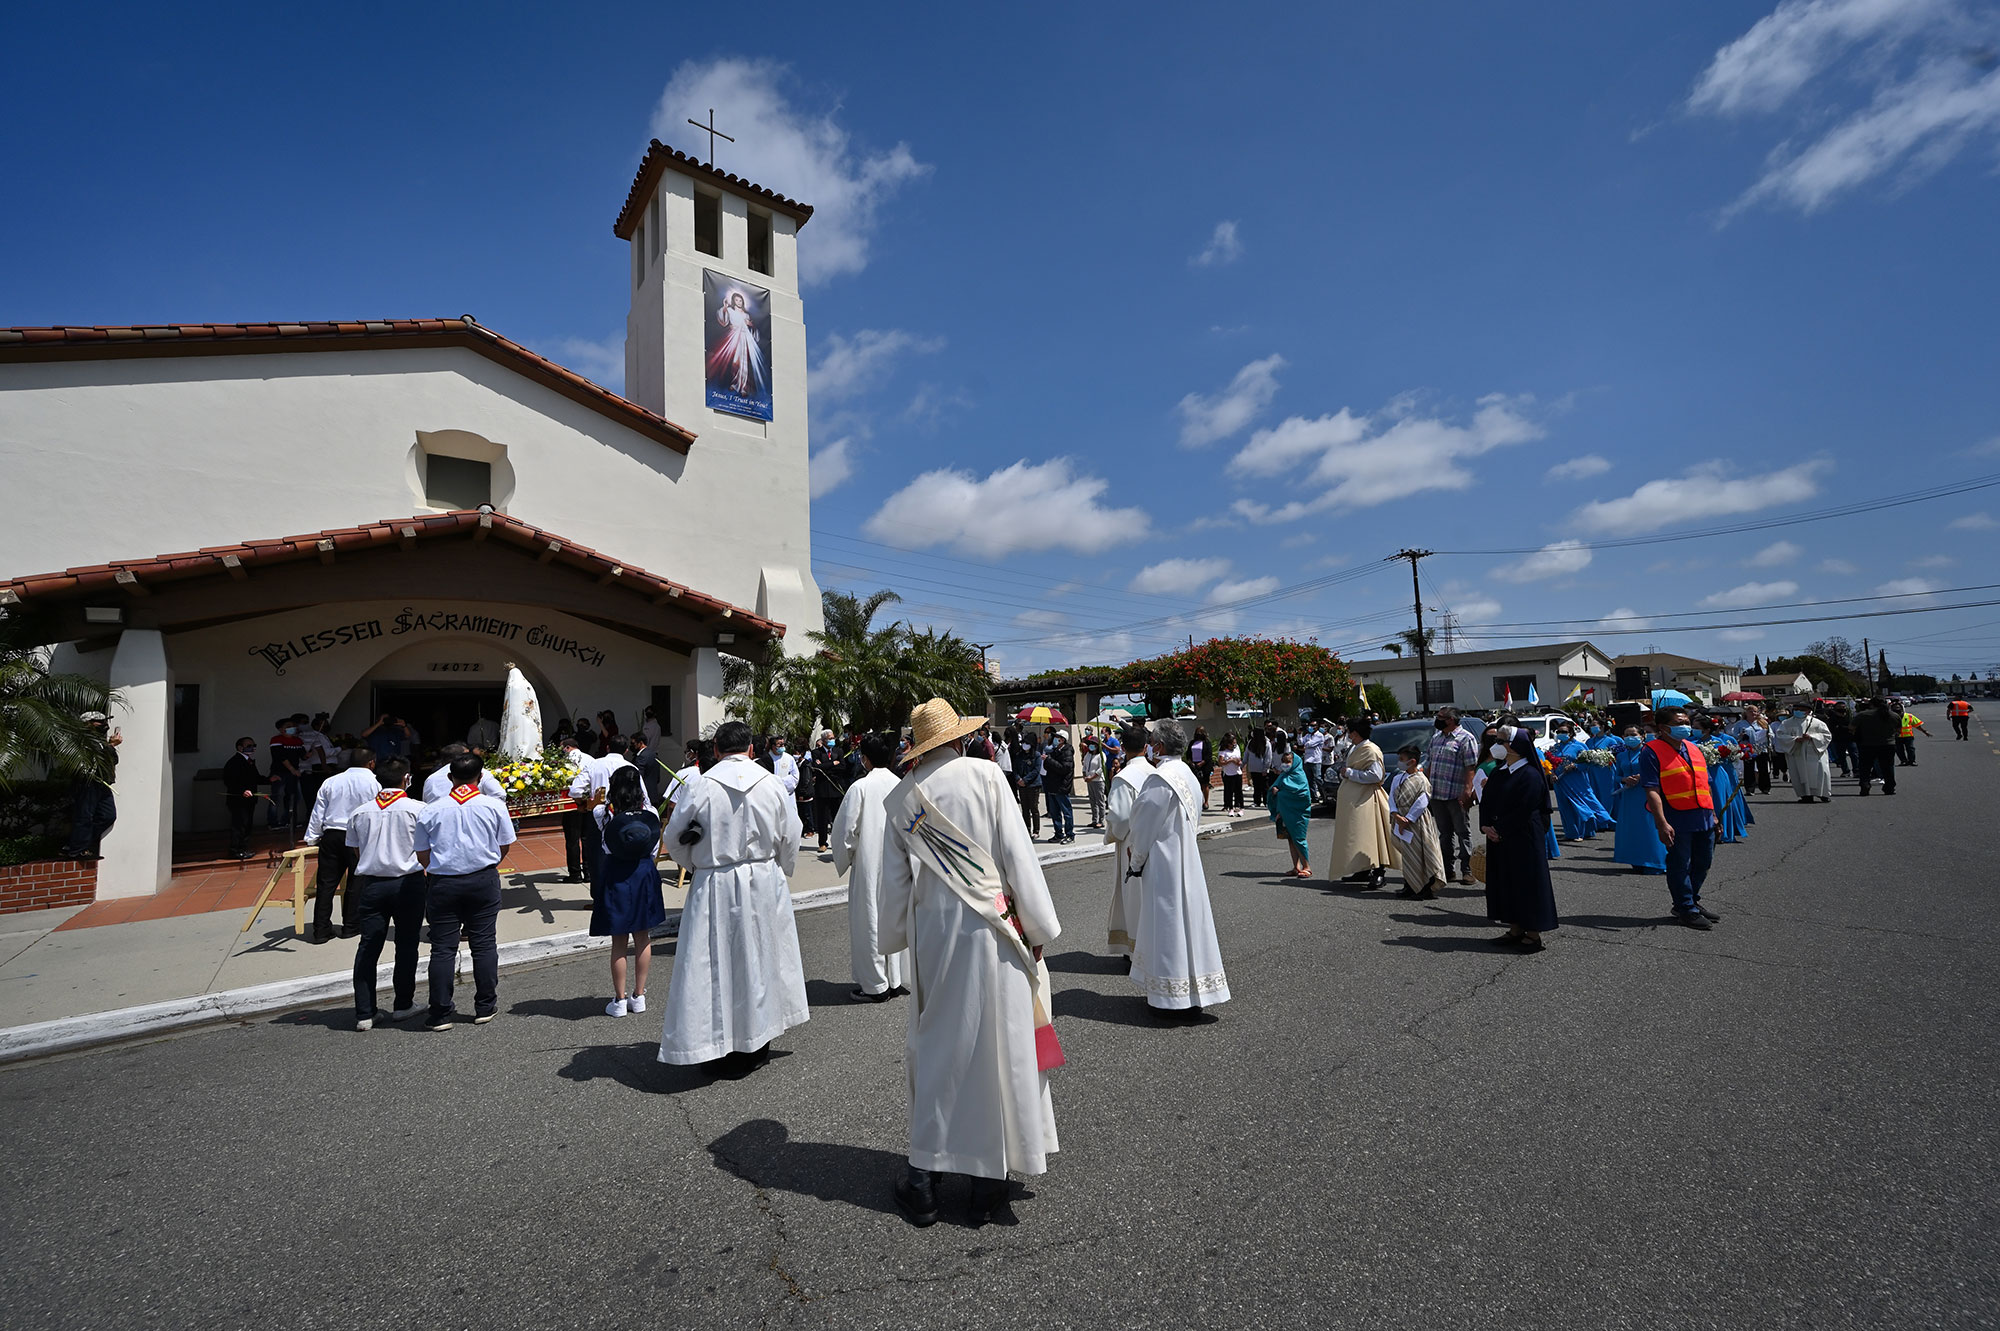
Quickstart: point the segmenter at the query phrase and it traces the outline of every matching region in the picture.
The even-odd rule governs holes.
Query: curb
[[[0,1065],[98,1045],[352,997],[352,970],[346,970],[0,1029]],[[609,947],[609,938],[594,938],[584,931],[571,931],[500,944],[498,951],[502,969],[561,959]],[[793,895],[794,913],[844,905],[848,899],[848,887],[840,885]],[[1044,867],[1111,855],[1113,847],[1107,844],[1040,857]],[[680,915],[677,911],[652,935],[655,939],[677,937]],[[1211,838],[1237,830],[1235,823],[1199,829],[1198,837]],[[389,983],[393,965],[386,963],[378,967],[378,983]]]

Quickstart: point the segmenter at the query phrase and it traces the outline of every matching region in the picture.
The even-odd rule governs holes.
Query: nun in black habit
[[[1551,792],[1530,730],[1518,729],[1509,743],[1512,758],[1488,777],[1480,798],[1480,827],[1486,839],[1486,894],[1489,919],[1508,925],[1508,932],[1493,941],[1498,945],[1537,951],[1543,948],[1541,933],[1558,925],[1547,854]]]

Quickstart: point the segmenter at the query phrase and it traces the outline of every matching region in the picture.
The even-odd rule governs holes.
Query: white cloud
[[[1832,465],[1824,460],[1814,460],[1762,475],[1732,478],[1721,461],[1702,464],[1681,477],[1647,481],[1626,497],[1587,503],[1576,510],[1572,520],[1587,531],[1626,534],[1652,532],[1684,519],[1721,517],[1749,513],[1810,498],[1819,492],[1818,477]]]
[[[1780,540],[1764,547],[1744,561],[1745,566],[1753,568],[1776,568],[1794,562],[1804,553],[1802,547],[1790,541]]]
[[[552,359],[615,393],[622,393],[624,388],[624,336],[616,333],[600,340],[574,337],[555,339]]]
[[[1282,356],[1274,354],[1245,365],[1222,393],[1212,396],[1189,393],[1175,407],[1182,419],[1180,442],[1185,449],[1202,447],[1235,434],[1247,426],[1273,399],[1279,388],[1276,373],[1287,365]]]
[[[1210,592],[1207,599],[1212,604],[1222,604],[1270,595],[1282,584],[1276,576],[1261,577],[1218,583]]]
[[[1947,524],[1948,530],[1973,531],[1989,531],[2000,527],[2000,522],[1984,511],[1980,511],[1960,517]]]
[[[1020,627],[1043,628],[1056,627],[1068,622],[1069,616],[1060,612],[1036,609],[1028,609],[1020,612],[1013,616],[1012,623]]]
[[[1908,560],[1908,567],[1921,569],[1925,568],[1940,569],[1954,566],[1957,562],[1953,557],[1939,554]]]
[[[873,539],[912,550],[947,544],[963,553],[991,560],[1020,552],[1060,549],[1092,555],[1144,538],[1149,533],[1149,518],[1138,508],[1111,509],[1098,502],[1111,483],[1101,477],[1078,475],[1067,457],[1036,464],[1023,460],[980,478],[969,472],[946,468],[925,472],[889,497],[864,528]]]
[[[1232,461],[1231,469],[1246,476],[1274,476],[1315,457],[1317,461],[1301,485],[1326,487],[1315,498],[1291,501],[1274,508],[1255,500],[1236,500],[1235,512],[1255,522],[1284,522],[1336,508],[1360,508],[1389,502],[1426,490],[1463,490],[1472,487],[1475,478],[1461,463],[1497,448],[1541,437],[1544,429],[1525,415],[1532,400],[1495,394],[1481,399],[1469,423],[1456,425],[1441,418],[1415,415],[1408,400],[1397,401],[1372,417],[1357,418],[1347,409],[1314,419],[1293,417],[1275,427],[1258,431]]]
[[[1829,574],[1847,576],[1860,572],[1857,566],[1846,560],[1835,558],[1828,558],[1821,561],[1818,566],[1819,571]]]
[[[1941,585],[1933,580],[1920,577],[1909,577],[1889,581],[1878,585],[1875,589],[1876,595],[1893,596],[1928,597],[1939,589]]]
[[[882,205],[902,184],[929,171],[903,142],[877,154],[857,150],[832,113],[814,113],[793,107],[782,89],[790,74],[787,67],[774,61],[727,58],[682,63],[670,77],[651,122],[654,137],[707,157],[707,139],[685,121],[704,121],[713,107],[718,128],[736,136],[736,144],[717,144],[717,167],[814,207],[814,214],[799,239],[801,277],[808,284],[863,270],[869,261],[869,248]]]
[[[1545,481],[1562,481],[1586,479],[1605,473],[1611,469],[1611,463],[1603,457],[1588,453],[1550,467],[1545,474]]]
[[[1280,543],[1280,547],[1284,549],[1298,549],[1316,543],[1319,538],[1319,534],[1311,531],[1302,531],[1283,538]]]
[[[902,420],[925,429],[935,429],[948,413],[971,406],[973,401],[963,393],[941,389],[935,385],[925,385],[916,392],[902,413]]]
[[[1730,213],[1760,202],[1784,202],[1810,214],[1845,192],[1898,168],[1910,180],[1944,166],[1972,141],[2000,130],[2000,69],[1983,56],[2000,30],[1991,10],[1955,0],[1785,0],[1746,33],[1718,51],[1687,100],[1690,112],[1725,117],[1777,112],[1796,101],[1798,134],[1771,151],[1762,177],[1731,206]],[[1866,91],[1865,103],[1848,94]]]
[[[1592,552],[1578,540],[1563,540],[1551,544],[1510,564],[1503,565],[1493,570],[1492,576],[1504,581],[1521,583],[1574,574],[1589,566],[1593,557]]]
[[[1760,639],[1765,636],[1765,630],[1761,628],[1747,627],[1720,630],[1718,636],[1721,640],[1729,642],[1744,642]]]
[[[1996,436],[1988,440],[1963,450],[1965,455],[1977,457],[1986,456],[2000,456],[2000,436]]]
[[[1650,627],[1654,621],[1649,617],[1642,616],[1630,607],[1620,605],[1598,621],[1598,627],[1605,629],[1642,629]]]
[[[1782,602],[1798,593],[1800,585],[1790,579],[1770,582],[1747,582],[1733,588],[1704,597],[1700,605],[1707,608],[1737,609],[1768,603]]]
[[[1226,558],[1171,558],[1142,568],[1131,582],[1128,590],[1140,593],[1170,595],[1190,594],[1207,584],[1226,575],[1232,567],[1232,561]]]
[[[855,469],[851,439],[843,436],[809,456],[809,490],[811,499],[817,499],[837,488],[851,478]]]
[[[820,353],[809,368],[808,385],[815,407],[856,395],[881,381],[898,361],[908,356],[935,353],[945,345],[943,338],[926,338],[898,329],[879,330],[863,329],[848,337],[831,333],[822,345]]]
[[[1195,266],[1221,266],[1233,263],[1241,256],[1243,249],[1238,233],[1238,224],[1233,220],[1225,220],[1217,223],[1209,241],[1204,249],[1189,260]]]

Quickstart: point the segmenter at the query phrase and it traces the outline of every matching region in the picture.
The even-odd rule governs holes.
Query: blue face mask
[[[1598,738],[1603,736],[1604,732],[1602,728],[1597,726],[1590,727],[1589,733],[1592,738]]]
[[[1694,738],[1692,726],[1683,724],[1671,727],[1670,734],[1673,738],[1684,741]]]

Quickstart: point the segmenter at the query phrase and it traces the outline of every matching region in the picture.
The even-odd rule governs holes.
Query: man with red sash
[[[444,800],[423,804],[417,815],[413,849],[428,872],[426,910],[430,931],[428,1030],[447,1030],[454,1024],[453,993],[457,946],[462,930],[470,945],[475,986],[474,1025],[492,1021],[497,1013],[497,919],[501,902],[500,866],[516,838],[506,803],[478,789],[484,766],[481,756],[469,752],[454,759],[451,766],[452,787]]]
[[[1654,714],[1655,737],[1640,750],[1641,787],[1646,793],[1647,805],[1666,850],[1665,869],[1677,922],[1698,930],[1709,930],[1720,917],[1704,908],[1699,897],[1712,860],[1716,822],[1709,772],[1684,710],[1667,708]]]
[[[402,1021],[415,1014],[414,988],[426,896],[426,879],[415,850],[417,815],[423,804],[407,794],[411,765],[401,757],[385,760],[378,774],[382,788],[352,812],[347,819],[346,852],[355,859],[348,906],[349,917],[357,922],[359,937],[353,974],[358,1031],[371,1030],[377,1018],[377,965],[392,921],[395,931],[392,1021]]]
[[[1012,1223],[1008,1174],[1040,1175],[1058,1146],[1047,1074],[1063,1060],[1050,1018],[1048,977],[1041,951],[1061,932],[1054,906],[1013,792],[996,764],[962,755],[963,738],[981,726],[981,718],[961,718],[947,701],[933,698],[912,712],[911,770],[887,798],[876,946],[887,954],[910,948],[912,1004],[907,1059],[910,1095],[909,1166],[893,1184],[896,1204],[920,1228],[937,1221],[939,1172],[970,1174],[972,1222]]]

